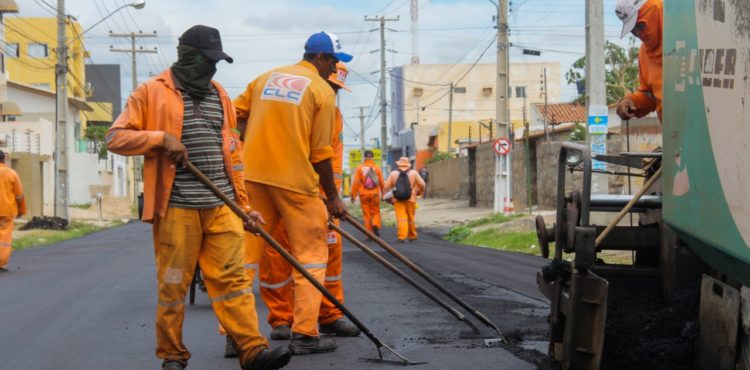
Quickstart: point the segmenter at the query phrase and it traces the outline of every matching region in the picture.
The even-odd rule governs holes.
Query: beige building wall
[[[496,64],[478,64],[461,80],[471,65],[421,64],[403,66],[404,127],[408,128],[410,123],[416,122],[420,125],[431,125],[449,121],[449,101],[448,86],[451,81],[462,80],[454,86],[453,103],[453,122],[494,119],[496,110]],[[526,107],[528,112],[530,104],[544,101],[542,77],[545,66],[547,70],[548,102],[560,102],[560,62],[540,62],[538,63],[510,63],[510,108],[511,120],[515,126],[522,126],[523,102],[522,87],[526,87]]]

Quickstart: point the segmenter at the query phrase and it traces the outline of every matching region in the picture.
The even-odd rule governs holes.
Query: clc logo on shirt
[[[311,80],[305,77],[283,73],[273,72],[262,89],[261,100],[273,100],[291,103],[296,105],[300,105],[305,92],[311,81]]]

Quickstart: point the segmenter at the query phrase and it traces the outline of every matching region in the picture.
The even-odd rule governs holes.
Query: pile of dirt
[[[67,230],[68,226],[68,220],[58,217],[48,217],[34,217],[28,222],[26,224],[19,228],[19,230],[41,229],[52,230]]]
[[[672,370],[693,369],[695,365],[696,344],[698,333],[698,321],[700,290],[700,284],[692,284],[675,290],[672,305],[662,305],[658,296],[628,291],[610,290],[608,301],[604,349],[601,369],[637,369],[642,370],[653,369]]]

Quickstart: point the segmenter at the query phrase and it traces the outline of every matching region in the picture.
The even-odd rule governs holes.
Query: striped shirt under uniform
[[[183,127],[181,141],[188,151],[188,159],[229,197],[234,200],[234,191],[225,169],[222,147],[222,136],[221,129],[224,122],[224,115],[222,103],[216,91],[212,88],[211,93],[202,100],[194,99],[186,91],[181,90],[184,106]],[[178,166],[169,201],[169,207],[198,209],[219,207],[224,204],[213,192],[200,182],[197,177],[186,169]]]

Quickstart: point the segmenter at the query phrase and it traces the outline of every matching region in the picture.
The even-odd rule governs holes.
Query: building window
[[[34,58],[49,58],[48,48],[47,44],[41,43],[29,43],[27,53],[29,57]]]
[[[525,98],[527,97],[526,92],[526,86],[517,86],[516,88],[515,86],[516,96],[518,98]]]
[[[457,94],[465,94],[466,92],[466,87],[454,87],[453,91]]]
[[[419,87],[415,87],[413,90],[413,95],[416,97],[421,97],[423,94],[423,88]]]
[[[15,58],[19,57],[19,44],[17,43],[6,43],[5,48],[5,54],[11,57]]]
[[[482,91],[484,96],[488,96],[492,95],[492,87],[484,87]]]

